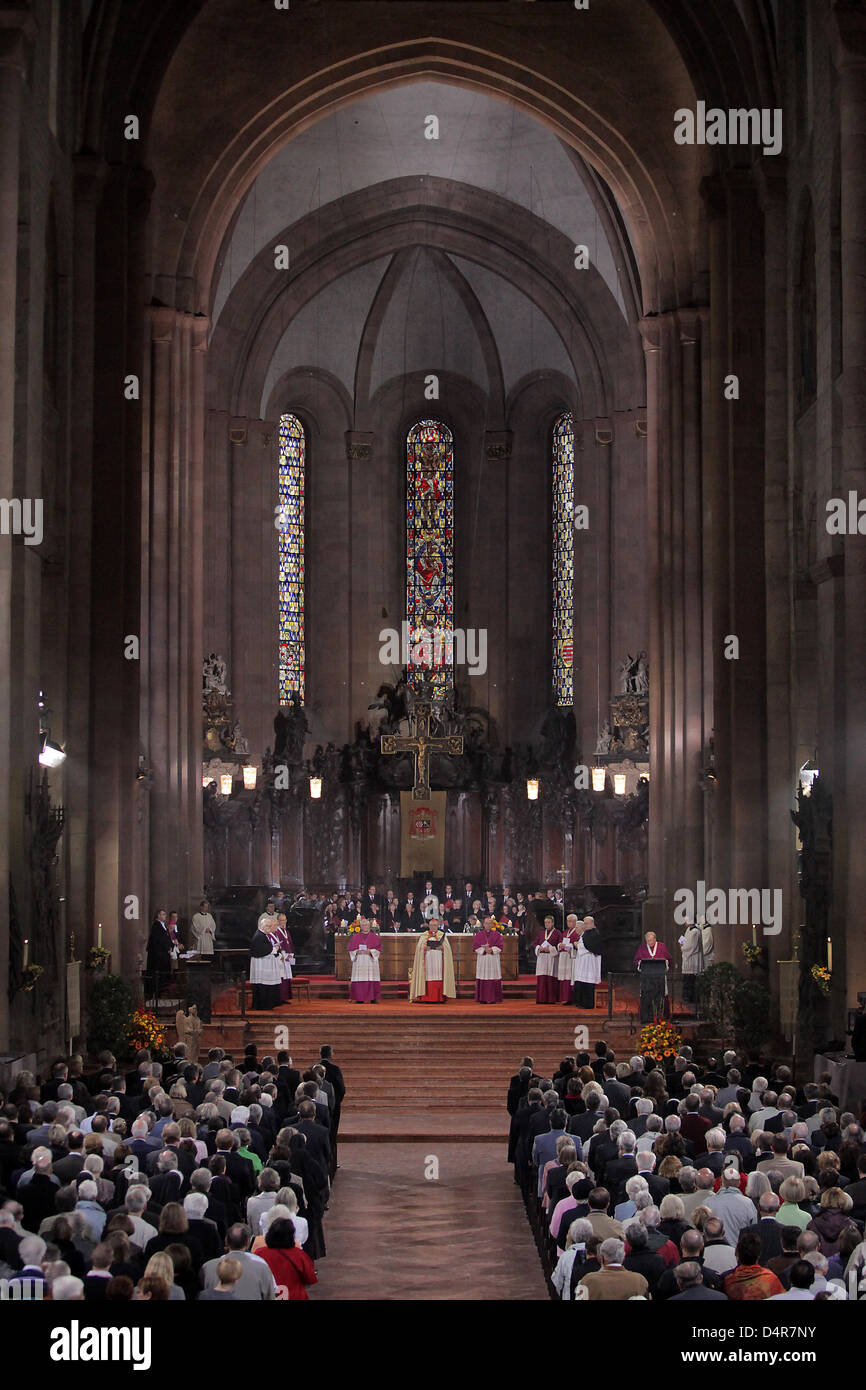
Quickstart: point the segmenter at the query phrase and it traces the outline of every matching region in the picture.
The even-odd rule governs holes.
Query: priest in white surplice
[[[380,1001],[381,992],[379,959],[381,954],[381,940],[377,932],[372,930],[370,921],[366,918],[360,918],[360,931],[350,934],[348,948],[352,969],[349,997],[352,1002],[362,1002],[376,1003]]]
[[[601,981],[601,955],[588,949],[587,941],[589,933],[595,933],[594,938],[588,938],[597,945],[599,934],[592,916],[586,916],[579,928],[579,935],[574,953],[574,968],[575,1002],[578,1008],[595,1009],[595,985]]]
[[[573,958],[579,936],[577,916],[569,913],[561,940],[558,946],[557,969],[557,977],[559,996],[559,1002],[566,1005],[572,1003],[574,963]]]

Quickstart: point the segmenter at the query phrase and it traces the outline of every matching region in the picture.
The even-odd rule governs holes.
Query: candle
[[[23,951],[23,967],[26,971],[28,965],[29,945],[29,940],[24,938]]]
[[[829,972],[832,973],[832,941],[830,936],[827,937],[827,967]]]
[[[756,926],[754,923],[752,926],[752,944],[754,948],[757,944]]]
[[[101,923],[98,924],[97,941],[97,946],[101,948],[103,943],[102,942],[102,927]]]

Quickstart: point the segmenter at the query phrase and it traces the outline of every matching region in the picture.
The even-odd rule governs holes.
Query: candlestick
[[[832,941],[830,935],[827,938],[827,967],[829,972],[832,973]]]
[[[103,943],[102,942],[102,925],[100,922],[98,925],[97,940],[97,946],[101,948]]]
[[[28,965],[29,947],[29,939],[24,938],[23,947],[23,967],[26,971]]]

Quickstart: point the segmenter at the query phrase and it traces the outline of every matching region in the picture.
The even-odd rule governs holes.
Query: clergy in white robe
[[[371,923],[367,918],[360,918],[360,932],[352,933],[349,938],[348,949],[351,962],[351,979],[349,997],[352,1002],[365,1003],[378,1003],[381,996],[380,969],[379,962],[382,947],[379,934],[371,930]]]
[[[593,917],[585,917],[580,927],[579,934],[574,953],[574,985],[575,1003],[580,1009],[595,1009],[595,985],[601,981],[601,956],[589,950],[584,939],[588,932],[597,931]]]
[[[536,1003],[541,1004],[556,1003],[558,999],[558,947],[562,937],[560,932],[556,929],[554,915],[547,915],[544,920],[544,929],[536,938],[534,944],[536,959]]]
[[[212,955],[214,951],[216,924],[209,908],[209,903],[206,899],[199,904],[199,911],[193,915],[191,923],[191,933],[193,949],[202,955]]]
[[[683,934],[679,939],[682,955],[683,1002],[695,1003],[697,979],[703,968],[702,931],[695,923],[688,923]]]
[[[571,1004],[573,990],[573,976],[574,968],[573,957],[579,935],[577,918],[575,914],[569,914],[566,921],[566,929],[558,946],[557,971],[559,1002],[563,1004]]]
[[[278,926],[276,919],[262,915],[251,943],[250,980],[252,987],[252,1009],[257,1010],[267,1010],[276,1007],[280,1001],[280,985],[282,974],[279,947],[275,936]]]
[[[481,1003],[503,1003],[501,960],[503,938],[494,919],[488,915],[484,920],[483,928],[473,935],[473,947],[476,957],[476,974],[475,1001]]]

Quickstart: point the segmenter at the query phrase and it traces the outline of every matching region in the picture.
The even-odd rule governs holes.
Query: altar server
[[[498,1004],[503,1002],[501,959],[503,943],[503,937],[494,918],[489,915],[484,918],[483,927],[473,935],[473,947],[476,957],[476,974],[475,1001],[481,1003],[491,1003]]]
[[[369,919],[362,917],[360,923],[360,932],[354,933],[349,937],[348,951],[352,965],[349,997],[352,1002],[363,1003],[378,1003],[381,996],[380,970],[379,961],[382,949],[381,940],[377,932],[373,931]]]

